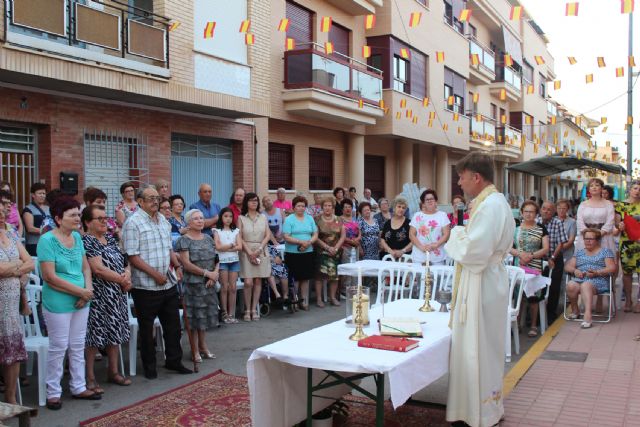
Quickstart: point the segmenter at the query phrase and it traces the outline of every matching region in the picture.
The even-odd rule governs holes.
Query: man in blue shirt
[[[218,219],[218,215],[221,208],[217,203],[211,201],[212,197],[212,187],[206,183],[202,183],[199,188],[198,194],[199,196],[199,200],[191,205],[188,209],[198,209],[203,213],[204,219],[204,226],[203,233],[212,236],[212,227],[214,227]]]

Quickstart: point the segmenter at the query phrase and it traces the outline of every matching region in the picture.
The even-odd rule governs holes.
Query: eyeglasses
[[[593,241],[597,240],[596,238],[592,238],[584,237],[583,240],[586,241]]]
[[[163,210],[167,210],[171,209],[170,206],[160,206],[159,209]]]
[[[161,199],[161,197],[159,196],[147,196],[149,197],[144,197],[144,200],[148,202],[160,201]]]
[[[7,206],[9,206],[13,203],[9,200],[3,200],[2,203],[3,204]]]
[[[102,223],[106,223],[108,219],[108,217],[95,217],[92,219],[98,221]]]

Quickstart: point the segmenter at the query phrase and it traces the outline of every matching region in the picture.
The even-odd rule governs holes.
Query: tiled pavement
[[[565,322],[546,350],[560,352],[587,353],[585,362],[549,360],[544,357],[538,358],[533,365],[518,383],[505,400],[505,418],[500,426],[616,426],[640,426],[640,343],[632,340],[640,331],[640,314],[619,312],[609,325],[595,323],[591,329],[581,331],[579,322]]]

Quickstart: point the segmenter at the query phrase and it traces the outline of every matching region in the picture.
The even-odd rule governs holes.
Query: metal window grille
[[[30,187],[36,178],[37,170],[36,152],[35,148],[36,144],[36,134],[35,129],[26,127],[6,126],[0,125],[0,180],[5,180],[10,182],[14,191],[15,200],[20,211],[25,206],[30,203]]]
[[[86,187],[93,186],[99,188],[107,194],[107,213],[112,217],[116,205],[121,200],[120,185],[125,182],[133,181],[137,189],[149,182],[149,169],[148,150],[145,136],[115,131],[92,131],[84,130],[84,170]]]

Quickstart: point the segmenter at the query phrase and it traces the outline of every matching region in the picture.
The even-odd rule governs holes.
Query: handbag
[[[625,215],[623,221],[625,225],[625,231],[629,239],[633,241],[640,241],[640,224],[633,216],[629,215]]]

